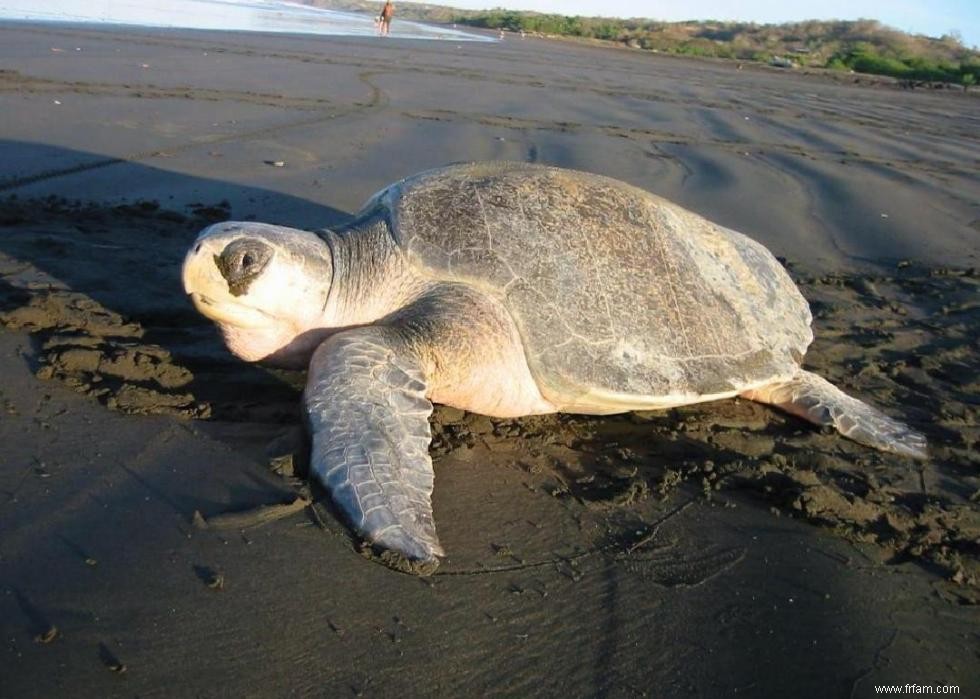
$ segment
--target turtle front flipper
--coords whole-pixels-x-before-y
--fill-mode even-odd
[[[329,492],[334,504],[347,518],[351,527],[371,544],[400,553],[411,561],[431,561],[444,553],[436,535],[432,512],[433,466],[428,452],[431,436],[428,419],[433,405],[425,396],[426,385],[420,362],[393,328],[366,327],[333,335],[318,348],[311,361],[304,399],[312,440],[311,472]]]
[[[848,395],[826,380],[816,374],[801,369],[797,375],[788,381],[768,385],[742,393],[743,397],[759,402],[773,405],[818,425],[833,426],[844,436],[857,442],[881,450],[918,458],[927,458],[927,443],[924,436],[902,423],[889,417],[867,404]]]

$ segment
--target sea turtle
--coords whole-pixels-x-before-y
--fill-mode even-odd
[[[341,228],[316,233],[253,222],[224,222],[206,228],[191,247],[183,266],[183,284],[199,311],[216,322],[230,350],[242,359],[309,369],[304,400],[312,440],[311,470],[356,532],[374,545],[425,563],[443,554],[433,523],[429,417],[433,401],[492,416],[510,417],[557,412],[600,414],[657,409],[737,396],[771,404],[866,445],[914,457],[925,456],[926,439],[800,366],[812,336],[809,306],[777,259],[759,243],[640,189],[604,176],[525,163],[491,162],[447,166],[401,180],[372,197],[353,220]]]

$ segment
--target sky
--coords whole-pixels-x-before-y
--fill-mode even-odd
[[[956,31],[967,46],[980,47],[980,0],[785,0],[778,2],[770,0],[686,0],[682,2],[661,0],[428,0],[435,3],[470,9],[484,9],[497,7],[584,16],[643,17],[667,21],[718,19],[775,23],[812,19],[876,19],[887,25],[910,33],[923,34],[936,37]]]

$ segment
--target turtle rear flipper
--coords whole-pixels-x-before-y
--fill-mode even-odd
[[[801,369],[797,375],[788,381],[776,383],[741,393],[743,397],[759,402],[769,404],[819,425],[833,426],[844,436],[857,442],[874,448],[917,458],[927,458],[927,443],[924,436],[902,423],[889,417],[867,404],[848,395],[825,379],[813,373]]]

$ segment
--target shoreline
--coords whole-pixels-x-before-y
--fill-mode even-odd
[[[357,26],[344,27],[339,20],[334,31],[278,29],[270,26],[258,28],[246,28],[242,27],[222,28],[203,26],[184,26],[168,24],[139,24],[116,19],[56,18],[51,19],[8,17],[0,16],[0,24],[64,27],[93,31],[114,28],[130,33],[142,31],[209,32],[233,34],[278,36],[289,37],[372,38],[377,36],[376,30],[370,26],[374,17],[366,13],[323,9],[297,5],[298,8],[314,9],[328,14],[337,15],[339,19],[346,19],[363,20],[364,29],[359,32]],[[418,28],[414,33],[406,35],[394,34],[390,38],[408,40],[443,41],[495,41],[491,36],[483,36],[480,30],[457,29],[442,25],[413,20],[403,20],[399,23]],[[430,30],[442,30],[442,34]]]

